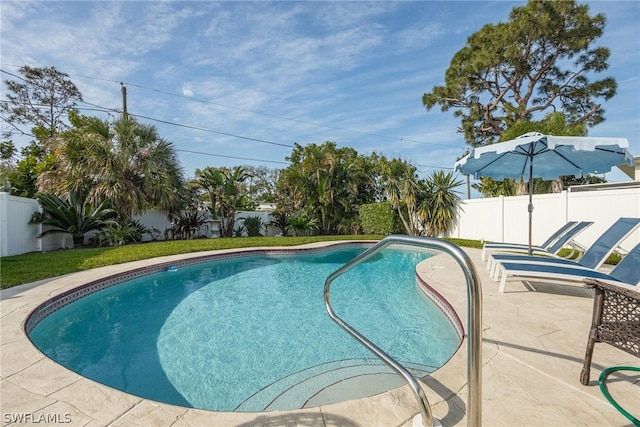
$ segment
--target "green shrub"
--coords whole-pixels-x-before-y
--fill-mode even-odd
[[[34,212],[29,223],[39,223],[53,227],[41,233],[38,237],[43,237],[49,234],[60,233],[67,233],[72,235],[75,247],[83,246],[85,234],[91,231],[99,231],[107,226],[117,224],[114,219],[117,215],[116,211],[107,207],[107,201],[94,208],[87,202],[82,200],[78,194],[72,193],[66,198],[61,198],[51,193],[39,193],[37,198],[44,212]]]
[[[173,227],[165,232],[165,239],[168,239],[170,234],[173,239],[180,239],[184,240],[197,238],[204,234],[203,230],[207,223],[207,215],[203,212],[196,210],[192,210],[173,215],[172,219],[173,223]]]
[[[136,237],[138,234],[137,228],[131,224],[123,225],[119,224],[109,225],[96,234],[95,239],[99,246],[118,246],[123,245],[129,242],[137,242]]]
[[[260,217],[254,216],[256,217],[247,217],[243,218],[243,224],[245,231],[246,229],[248,237],[254,237],[261,236],[260,230],[263,228],[264,224]]]
[[[105,228],[96,234],[95,239],[99,246],[118,246],[130,243],[134,243],[141,242],[144,234],[152,232],[144,226],[138,219],[127,224],[117,224],[109,225]]]
[[[291,218],[290,218],[288,222],[289,226],[293,229],[295,236],[309,236],[313,234],[318,228],[319,221],[315,218],[308,217],[306,214],[303,213]]]
[[[380,203],[376,203],[361,205],[359,209],[360,223],[365,234],[388,235],[392,234],[394,231],[394,225],[393,210],[389,202],[382,202]]]

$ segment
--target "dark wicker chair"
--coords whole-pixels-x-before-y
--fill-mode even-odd
[[[584,282],[586,287],[595,289],[594,305],[592,317],[592,323],[589,335],[584,363],[580,378],[580,382],[584,385],[588,385],[590,377],[590,369],[595,342],[607,343],[640,358],[640,290],[633,290],[605,283],[592,279],[585,279]]]

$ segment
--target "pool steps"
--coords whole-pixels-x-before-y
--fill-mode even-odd
[[[349,391],[353,398],[359,398],[371,396],[403,385],[404,381],[389,368],[377,359],[371,359],[357,358],[330,362],[312,367],[295,373],[267,385],[236,407],[235,411],[271,411],[295,408],[304,408],[320,406],[336,402],[328,400],[336,396],[330,390],[339,384],[342,388],[349,387],[349,382],[359,383],[357,388],[351,387]],[[436,368],[418,364],[407,363],[405,364],[416,376],[423,377]],[[362,388],[362,384],[368,384],[367,377],[373,382],[369,387]]]

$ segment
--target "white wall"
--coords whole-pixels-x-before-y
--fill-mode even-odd
[[[169,220],[166,215],[158,211],[147,211],[142,215],[133,217],[147,227],[154,227],[160,231],[159,240],[164,240],[164,231],[173,225]],[[243,218],[248,217],[260,217],[263,223],[269,223],[272,219],[270,212],[264,211],[238,211],[235,215],[235,229],[240,228],[243,224]],[[220,237],[220,220],[216,220],[210,219],[208,228],[203,228],[202,231],[207,237]],[[268,226],[266,235],[264,228],[260,231],[263,235],[274,236],[281,232],[277,227]],[[144,241],[149,240],[150,236],[145,236]],[[246,237],[246,231],[242,234]]]
[[[640,217],[640,188],[626,188],[592,191],[571,192],[565,191],[553,194],[533,195],[533,216],[532,239],[534,244],[540,243],[567,221],[591,221],[595,223],[574,239],[583,246],[588,247],[612,224],[620,217]],[[494,198],[464,200],[461,205],[458,224],[448,237],[483,240],[501,242],[528,243],[528,196],[505,197],[501,196]],[[640,242],[640,230],[637,230],[620,245],[627,251]]]
[[[40,212],[40,205],[36,200],[8,195],[10,194],[3,192],[0,195],[0,256],[7,256],[42,250],[41,239],[37,238],[41,231],[41,225],[37,224],[28,224],[33,212]]]
[[[258,217],[262,220],[263,224],[267,224],[272,221],[272,217],[270,211],[238,211],[235,216],[235,229],[237,229],[243,225],[243,218],[252,217]],[[261,234],[267,236],[275,236],[281,233],[281,230],[276,227],[272,226],[267,226],[265,231],[265,227],[262,227]],[[247,235],[246,231],[247,230],[243,231],[243,236]]]
[[[73,247],[73,240],[71,235],[64,233],[54,233],[41,238],[36,237],[42,232],[54,227],[38,224],[28,224],[33,212],[40,212],[41,208],[37,200],[15,196],[2,192],[0,196],[0,256],[8,256],[37,251],[49,251]]]
[[[0,192],[0,256],[8,256],[37,251],[51,251],[66,248],[73,248],[73,240],[70,234],[58,233],[48,235],[42,238],[36,237],[48,227],[37,224],[27,224],[33,212],[41,211],[38,200],[13,196],[6,193]],[[139,220],[144,226],[157,229],[159,233],[155,237],[159,240],[164,240],[166,229],[172,227],[172,223],[164,213],[158,211],[150,210],[139,216],[134,216],[134,220]],[[236,227],[243,225],[240,217],[259,216],[266,224],[272,220],[270,213],[265,211],[241,211],[236,214]],[[208,237],[220,237],[220,220],[210,220],[208,227],[202,229],[202,233]],[[281,232],[275,227],[269,226],[266,235],[273,236]],[[96,233],[90,232],[85,235],[85,243]],[[144,235],[142,241],[148,241],[152,239],[152,235]]]
[[[593,225],[584,231],[576,238],[577,242],[586,247],[590,246],[596,238],[620,217],[640,217],[640,187],[635,188],[603,189],[596,191],[565,192],[555,194],[535,195],[533,199],[533,243],[540,243],[565,222],[571,220],[583,220],[594,221]],[[460,206],[458,223],[449,237],[506,242],[528,243],[528,196],[516,196],[466,200]],[[54,234],[41,239],[35,237],[40,233],[41,225],[27,224],[33,212],[41,210],[36,200],[23,198],[0,193],[0,257],[35,251],[48,251],[72,246],[71,236],[64,234]],[[139,217],[143,225],[156,227],[160,232],[160,239],[164,239],[164,232],[171,224],[164,214],[154,211],[150,211]],[[268,212],[252,212],[242,211],[237,214],[238,225],[242,223],[239,217],[260,216],[265,223],[271,220]],[[640,229],[622,243],[621,247],[627,251],[640,241]],[[279,229],[270,226],[267,235],[273,236],[280,233]],[[210,238],[220,236],[214,231],[209,231]]]
[[[133,217],[147,227],[154,227],[160,231],[159,240],[163,240],[165,230],[173,226],[166,215],[158,211],[147,211],[142,215]],[[270,212],[266,211],[238,211],[235,215],[235,230],[243,226],[243,218],[248,217],[259,217],[265,224],[269,223],[272,219]],[[220,237],[220,220],[209,220],[209,227],[201,231],[208,237]],[[274,236],[282,232],[277,227],[267,226],[266,235],[264,227],[261,231],[262,235]],[[150,236],[145,236],[144,240],[150,240]],[[242,235],[247,235],[245,230]]]
[[[158,231],[159,235],[157,237],[158,240],[164,240],[165,232],[168,228],[172,227],[172,222],[168,219],[167,215],[161,212],[153,210],[144,212],[142,215],[134,215],[132,220],[137,220],[141,222],[145,227],[150,228],[154,228]],[[156,236],[144,235],[142,241],[148,241],[152,240]]]

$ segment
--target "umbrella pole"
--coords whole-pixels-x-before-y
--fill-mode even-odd
[[[529,219],[529,225],[528,246],[528,255],[532,255],[532,221],[533,205],[532,201],[533,193],[533,158],[530,158],[530,162],[529,193],[529,203],[528,207]]]

